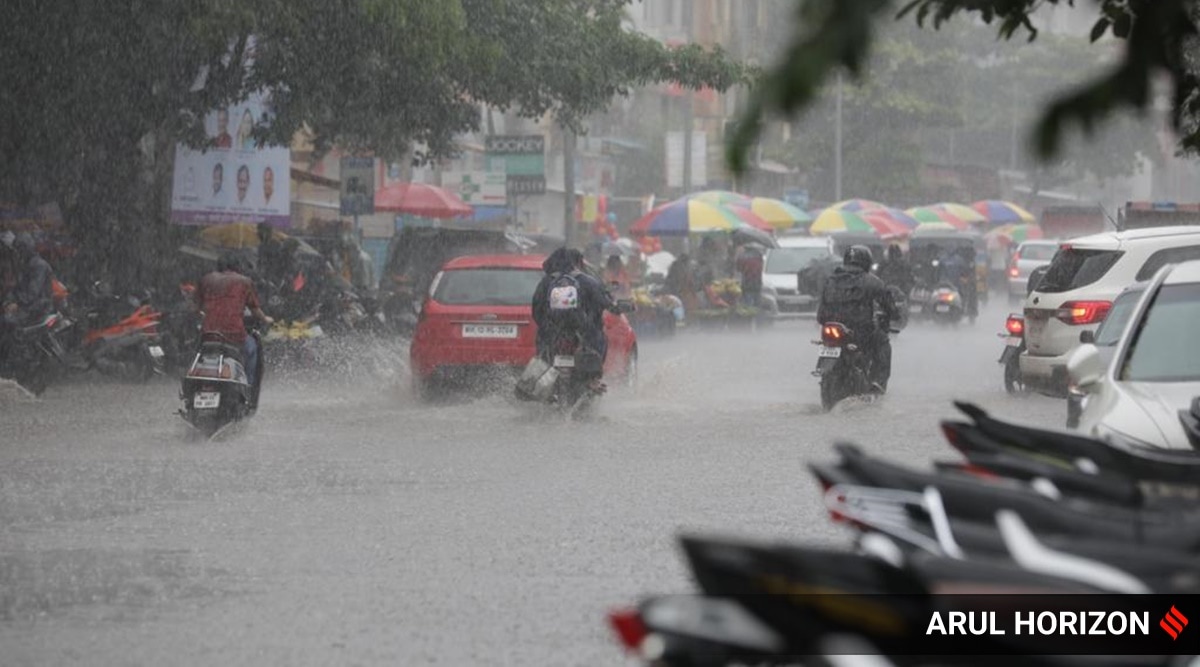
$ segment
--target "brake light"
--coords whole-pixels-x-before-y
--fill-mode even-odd
[[[1024,318],[1019,316],[1010,315],[1006,321],[1005,328],[1011,336],[1023,336],[1024,330]]]
[[[1013,278],[1019,278],[1019,268],[1015,265],[1009,268],[1009,276]]]
[[[624,647],[631,651],[638,651],[645,639],[649,634],[637,610],[623,610],[609,613],[609,621]]]
[[[1056,318],[1069,325],[1082,325],[1093,324],[1103,321],[1112,306],[1111,301],[1070,301],[1062,305],[1056,312]]]
[[[833,324],[827,324],[822,327],[822,342],[827,347],[840,347],[846,335],[846,331],[841,325]]]

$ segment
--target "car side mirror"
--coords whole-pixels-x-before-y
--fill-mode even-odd
[[[1094,345],[1096,341],[1095,331],[1091,330],[1085,330],[1080,332],[1079,340],[1081,344],[1087,344]]]
[[[1083,392],[1090,393],[1102,382],[1105,370],[1098,350],[1094,344],[1089,343],[1079,346],[1067,361],[1067,370],[1070,386]]]

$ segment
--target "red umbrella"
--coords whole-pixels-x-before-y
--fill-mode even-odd
[[[377,212],[392,212],[409,214],[421,217],[442,219],[469,216],[474,214],[474,209],[452,192],[436,186],[417,183],[397,183],[377,191],[375,198],[375,208]]]

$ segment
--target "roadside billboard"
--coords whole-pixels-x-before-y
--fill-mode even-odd
[[[207,225],[237,222],[254,223],[266,222],[277,227],[290,227],[290,147],[260,146],[251,135],[255,127],[270,122],[270,101],[267,95],[255,95],[243,103],[213,111],[205,120],[206,133],[214,145],[206,150],[195,150],[177,144],[173,180],[171,220],[177,224],[192,225]]]

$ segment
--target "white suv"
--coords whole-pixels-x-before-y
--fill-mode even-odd
[[[824,260],[835,259],[833,241],[828,237],[800,237],[783,237],[778,240],[779,247],[767,250],[764,267],[763,284],[774,292],[779,312],[783,314],[789,314],[815,310],[816,297],[800,293],[798,273],[814,262]]]
[[[1149,279],[1164,265],[1200,258],[1200,226],[1177,226],[1104,233],[1064,242],[1041,281],[1025,301],[1025,338],[1027,349],[1020,359],[1022,378],[1031,387],[1064,395],[1067,384],[1066,364],[1068,358],[1080,343],[1080,331],[1095,329],[1111,309],[1113,300],[1128,284]]]

